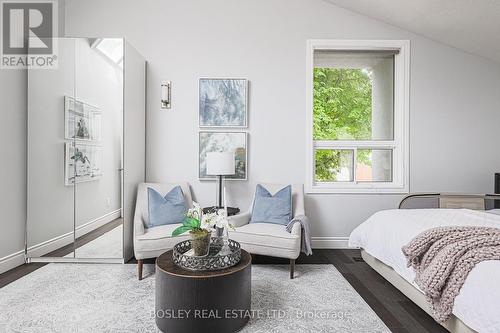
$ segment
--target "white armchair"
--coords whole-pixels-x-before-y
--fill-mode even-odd
[[[255,254],[285,258],[290,259],[290,277],[292,280],[294,275],[295,261],[300,254],[301,246],[301,227],[300,223],[294,223],[291,233],[287,232],[284,225],[265,223],[250,223],[254,198],[250,208],[244,213],[229,217],[229,222],[235,226],[237,230],[229,232],[230,238],[235,240],[241,244],[242,248],[250,253]],[[305,215],[304,202],[304,192],[302,184],[292,185],[292,200],[293,218],[300,215]],[[270,193],[274,194],[287,185],[269,184],[262,184]]]
[[[182,224],[170,224],[149,228],[147,226],[149,221],[148,202],[148,189],[149,187],[155,190],[163,196],[175,187],[180,186],[183,192],[187,207],[190,208],[193,206],[191,192],[188,183],[141,183],[138,187],[136,206],[134,218],[134,249],[135,257],[138,262],[138,276],[140,281],[142,277],[143,259],[158,257],[162,253],[172,248],[175,244],[188,238],[187,235],[172,237],[171,234],[174,229]]]

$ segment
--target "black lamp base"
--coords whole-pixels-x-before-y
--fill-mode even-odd
[[[214,206],[208,207],[203,208],[203,213],[205,214],[217,212],[219,210],[224,208],[223,205],[223,178],[222,174],[217,176],[218,180],[218,206]],[[227,207],[227,215],[230,216],[238,214],[241,210],[239,208],[231,207]]]

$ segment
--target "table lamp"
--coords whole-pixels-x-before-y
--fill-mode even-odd
[[[223,208],[222,203],[222,186],[223,176],[231,175],[235,175],[235,157],[234,152],[208,152],[206,159],[206,165],[207,175],[218,176],[219,186],[218,207],[219,209]]]

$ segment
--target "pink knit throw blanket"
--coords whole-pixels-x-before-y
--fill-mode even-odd
[[[425,294],[436,320],[440,322],[446,321],[451,316],[455,298],[459,293],[469,273],[477,263],[488,260],[500,260],[500,228],[469,226],[448,226],[430,229],[420,234],[401,249],[407,259],[408,265],[414,268],[416,275],[415,282]]]

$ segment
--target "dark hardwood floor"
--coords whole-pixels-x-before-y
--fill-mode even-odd
[[[74,244],[70,244],[53,251],[43,256],[46,257],[63,257],[71,253],[76,249],[92,241],[122,224],[124,220],[118,218],[76,239]],[[29,264],[24,264],[6,272],[0,274],[0,288],[48,264],[49,263],[31,263]]]
[[[362,260],[359,250],[326,250],[316,249],[312,256],[301,255],[297,260],[296,264],[333,264],[373,310],[384,322],[393,333],[446,333],[447,331],[381,276]],[[27,264],[0,275],[0,288],[5,285],[27,274],[41,266],[37,264]],[[253,264],[287,264],[290,262],[285,259],[253,255]],[[153,265],[156,259],[149,259],[144,261]],[[135,264],[137,260],[131,259],[128,264]]]

